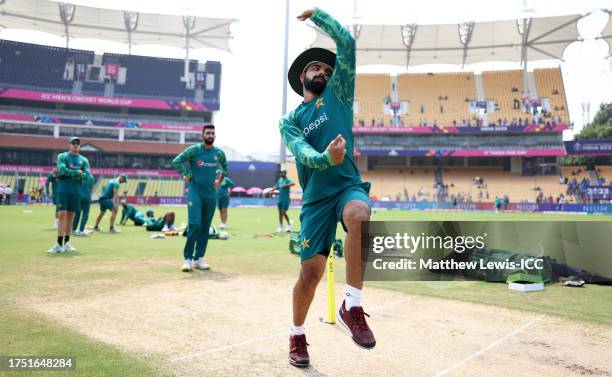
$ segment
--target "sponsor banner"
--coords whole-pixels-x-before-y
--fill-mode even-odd
[[[549,132],[562,132],[568,128],[568,124],[542,125],[533,124],[525,126],[496,126],[492,125],[488,126],[476,127],[449,126],[445,127],[434,126],[394,127],[353,127],[354,134],[424,134],[439,133],[443,134],[450,133],[517,133],[526,132],[530,133]]]
[[[61,118],[57,118],[53,116],[41,115],[28,115],[20,114],[0,113],[0,120],[9,120],[19,122],[33,122],[51,125],[57,124],[70,126],[72,125],[91,126],[112,127],[117,128],[136,129],[159,130],[180,131],[201,132],[202,126],[200,125],[151,123],[136,121],[127,121],[121,122],[105,120],[89,119]]]
[[[359,149],[358,152],[360,155],[371,156],[410,156],[415,157],[419,156],[424,157],[483,157],[522,156],[526,157],[545,156],[561,156],[565,155],[565,149],[519,149],[497,150],[444,150],[440,149],[420,150],[405,150],[389,148],[383,149],[371,149]]]
[[[568,155],[591,155],[612,156],[612,139],[585,139],[583,140],[565,141],[565,148]]]
[[[54,92],[49,92],[12,88],[0,88],[0,97],[49,102],[54,102],[102,106],[142,108],[171,110],[204,111],[215,111],[220,109],[219,103],[212,102],[198,103],[190,101],[180,100],[182,101],[172,100],[134,98],[112,97]]]
[[[117,78],[119,71],[120,65],[116,63],[111,63],[113,64],[105,64],[104,67],[105,71],[105,75],[106,77]]]
[[[429,221],[392,222],[373,221],[362,223],[361,253],[364,270],[364,280],[377,281],[400,280],[422,281],[473,280],[495,282],[543,284],[557,281],[559,277],[578,276],[586,279],[612,282],[612,255],[608,252],[612,237],[612,223],[597,221]]]
[[[449,202],[442,202],[420,201],[415,202],[409,201],[381,201],[377,200],[370,203],[373,209],[401,210],[414,211],[441,210],[474,211],[495,211],[494,203],[490,202],[466,203],[459,203],[455,206]],[[567,212],[599,214],[608,214],[612,215],[612,204],[557,204],[547,203],[543,204],[529,203],[509,203],[508,208],[504,209],[509,211],[532,212]]]
[[[606,185],[591,185],[585,189],[586,195],[594,199],[599,199],[608,200],[612,199],[612,185],[604,186]]]
[[[178,178],[180,177],[178,173],[172,170],[158,170],[136,169],[125,169],[103,168],[91,168],[91,171],[94,176],[112,176],[121,174],[125,174],[129,176],[143,176],[174,177]],[[48,174],[56,167],[50,166],[33,166],[11,165],[0,165],[0,172],[32,174]]]

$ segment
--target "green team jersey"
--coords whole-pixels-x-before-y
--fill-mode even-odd
[[[52,171],[47,177],[47,179],[45,185],[45,190],[47,197],[56,195],[57,191],[57,177]],[[51,185],[51,190],[50,188]]]
[[[225,176],[217,192],[218,197],[229,197],[230,195],[230,188],[235,186],[235,182],[231,179]]]
[[[279,192],[278,199],[279,202],[286,202],[290,200],[290,187],[283,187],[284,185],[294,183],[292,180],[286,177],[282,177],[278,179],[278,180],[275,187]]]
[[[136,208],[133,206],[128,204],[127,206],[123,207],[120,223],[122,225],[126,223],[128,219],[134,220],[136,216],[135,216],[137,212]]]
[[[303,205],[331,196],[347,187],[361,182],[361,177],[354,161],[353,152],[354,139],[352,131],[353,121],[353,103],[355,83],[355,41],[348,31],[328,14],[317,8],[310,19],[334,40],[337,50],[336,60],[333,73],[322,94],[311,101],[301,104],[282,118],[279,125],[281,135],[285,143],[294,156],[300,184],[303,190]],[[346,154],[341,164],[333,166],[330,154],[325,150],[329,144],[340,133],[346,141]]]
[[[90,174],[90,169],[88,159],[81,155],[73,155],[68,152],[63,152],[58,155],[57,160],[58,179],[57,184],[57,190],[53,189],[59,193],[67,193],[80,194],[81,190],[82,180],[87,178]]]
[[[81,189],[81,199],[90,200],[91,200],[91,193],[94,182],[94,178],[93,175],[89,174],[86,178],[82,180]]]
[[[115,189],[119,189],[120,185],[119,179],[115,178],[116,179],[111,179],[104,187],[102,193],[100,197],[102,199],[113,199],[114,195],[114,191]]]
[[[201,194],[210,197],[216,197],[216,191],[214,184],[217,174],[217,170],[220,170],[222,174],[227,174],[227,161],[224,152],[220,149],[214,146],[211,148],[206,148],[200,143],[189,147],[175,157],[172,162],[173,168],[183,176],[190,177],[191,179],[188,185],[189,190],[195,190]],[[184,165],[188,161],[189,169]]]

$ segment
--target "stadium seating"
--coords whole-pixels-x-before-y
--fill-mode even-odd
[[[193,99],[195,91],[186,89],[186,84],[180,80],[184,73],[184,60],[165,58],[149,57],[132,55],[110,54],[108,53],[103,56],[103,63],[109,62],[118,63],[123,67],[127,68],[126,81],[125,85],[115,85],[115,96],[130,95],[160,96],[160,92],[165,96],[189,99]],[[197,62],[191,61],[192,70],[197,64]]]
[[[434,186],[434,168],[413,168],[395,169],[382,168],[361,173],[363,181],[368,181],[372,183],[372,189],[369,195],[381,199],[388,196],[391,200],[395,200],[398,192],[402,200],[405,200],[404,190],[406,190],[410,199],[413,195],[417,196],[418,190],[423,189],[427,194],[427,199],[431,200],[435,191]]]
[[[66,63],[69,58],[77,58],[81,61],[92,63],[94,55],[93,51],[85,51],[17,42],[6,40],[0,40],[0,83],[58,89],[69,91],[72,87],[72,81],[64,80],[63,77]]]
[[[94,64],[94,52],[90,51],[70,49],[4,40],[0,40],[0,83],[10,85],[59,90],[67,92],[72,91],[73,81],[63,79],[67,60],[74,59],[77,63]],[[184,60],[176,59],[105,53],[102,58],[102,63],[118,63],[127,69],[125,85],[115,85],[115,96],[154,97],[182,99],[194,99],[195,90],[186,89],[186,83],[179,80],[184,74]],[[84,82],[82,92],[91,95],[104,95],[104,83],[90,82]],[[193,60],[190,63],[190,71],[196,71],[198,62]]]
[[[482,189],[484,195],[487,190],[489,193],[489,200],[484,197],[482,201],[494,201],[496,196],[502,197],[507,194],[511,202],[518,202],[525,201],[534,202],[538,194],[535,189],[539,187],[547,199],[551,194],[555,199],[561,194],[566,194],[566,186],[559,183],[559,177],[555,175],[549,176],[523,176],[505,171],[500,168],[455,168],[455,169],[443,169],[443,181],[445,185],[449,185],[449,195],[454,195],[471,193],[472,201],[478,201],[478,187],[473,184],[474,177],[479,177],[483,178],[487,188]]]
[[[599,171],[599,175],[605,179],[606,183],[612,185],[612,166],[597,166],[597,170]]]
[[[519,70],[512,70],[510,71],[491,71],[482,73],[482,78],[484,93],[487,100],[495,100],[499,107],[498,111],[489,115],[489,122],[493,122],[499,119],[506,119],[510,121],[514,118],[519,118],[523,119],[526,117],[532,118],[527,114],[523,113],[520,108],[514,109],[514,100],[521,101],[523,94],[523,71]],[[512,88],[516,88],[516,91],[512,92]]]
[[[569,180],[576,178],[578,182],[579,182],[586,178],[591,179],[590,175],[585,166],[561,166],[560,169],[561,174]]]
[[[382,120],[387,127],[391,122],[391,115],[384,114],[384,99],[391,94],[391,79],[389,75],[373,74],[361,74],[356,76],[355,100],[359,103],[358,107],[359,111],[355,115],[355,124],[360,120],[364,121],[366,126],[370,126],[372,118],[377,122]]]
[[[462,119],[470,119],[468,103],[464,99],[476,100],[476,86],[473,73],[442,73],[440,74],[406,74],[398,76],[398,93],[401,101],[409,101],[409,113],[402,117],[406,125],[419,125],[425,118],[429,126],[433,125],[435,121],[438,126],[451,125],[454,119],[459,125]]]
[[[551,112],[554,118],[560,117],[562,121],[567,123],[569,119],[569,115],[568,111],[564,85],[560,68],[551,68],[549,69],[534,69],[534,78],[539,98],[540,97],[545,97],[549,99]]]

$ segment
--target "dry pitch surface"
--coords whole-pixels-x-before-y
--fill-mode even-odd
[[[288,334],[292,280],[244,277],[219,267],[212,271],[181,275],[171,281],[79,299],[24,303],[27,307],[43,314],[54,321],[126,351],[153,356],[162,368],[177,376],[320,375],[358,375],[459,376],[521,375],[538,376],[610,376],[612,372],[612,328],[564,320],[556,317],[469,303],[409,295],[378,289],[366,289],[365,308],[372,316],[369,322],[379,342],[374,350],[359,349],[339,326],[320,323],[317,318],[326,308],[324,281],[320,286],[307,322],[307,334],[310,345],[311,367],[303,370],[292,367],[287,362]],[[338,303],[342,298],[342,284],[337,284],[336,297]]]

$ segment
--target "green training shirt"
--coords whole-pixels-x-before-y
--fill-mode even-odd
[[[134,220],[135,216],[137,212],[135,207],[129,204],[124,207],[123,208],[121,216],[120,224],[123,225],[127,222],[128,218]]]
[[[81,194],[81,188],[82,180],[87,178],[90,173],[90,169],[88,159],[81,155],[73,155],[68,152],[63,152],[58,155],[57,160],[58,179],[57,184],[57,191],[55,187],[53,189],[59,193],[64,193]]]
[[[57,179],[56,175],[52,172],[47,176],[47,179],[45,185],[45,189],[47,197],[56,195],[57,191]]]
[[[235,182],[231,179],[228,177],[224,177],[224,178],[217,192],[218,197],[229,197],[230,195],[230,189],[231,187],[235,187]]]
[[[284,178],[282,177],[278,179],[278,180],[275,187],[279,192],[278,197],[278,201],[281,202],[288,202],[290,199],[290,187],[283,187],[284,185],[294,183],[292,180],[286,177]]]
[[[81,189],[81,199],[87,200],[91,200],[91,193],[94,182],[94,179],[93,175],[89,174],[86,178],[82,180]]]
[[[216,197],[216,191],[214,184],[217,174],[217,170],[220,170],[223,174],[227,174],[227,161],[224,152],[220,149],[214,146],[211,148],[206,148],[200,143],[189,147],[175,157],[172,162],[173,168],[183,176],[192,177],[188,185],[189,190],[194,190],[203,195],[209,197]],[[189,167],[184,166],[187,161]]]
[[[114,189],[119,189],[120,185],[119,179],[115,178],[113,179],[112,179],[104,186],[100,199],[113,199],[114,195]]]
[[[314,202],[333,195],[347,187],[361,182],[361,178],[353,157],[354,138],[352,133],[353,121],[353,104],[355,81],[355,41],[348,31],[328,14],[317,8],[310,19],[333,39],[338,49],[333,73],[322,94],[307,103],[303,103],[282,118],[279,125],[281,135],[285,143],[296,159],[296,166],[300,183],[303,190],[303,204]],[[331,156],[325,150],[329,144],[340,133],[346,141],[346,154],[341,164],[333,166]]]

